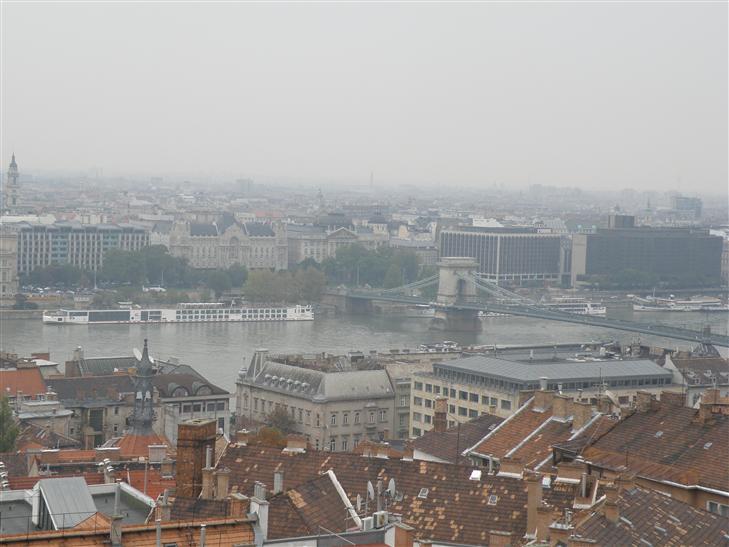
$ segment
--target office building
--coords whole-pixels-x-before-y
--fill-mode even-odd
[[[137,251],[149,245],[149,233],[139,227],[123,224],[84,225],[70,222],[57,222],[50,225],[32,224],[23,222],[16,225],[17,229],[18,261],[18,273],[22,275],[31,273],[34,269],[55,265],[71,265],[84,270],[97,271],[101,269],[105,253],[112,248],[127,251]]]
[[[711,235],[707,229],[691,228],[676,228],[624,227],[620,224],[606,229],[599,229],[593,234],[577,234],[573,236],[571,272],[573,283],[594,275],[607,275],[616,274],[629,270],[652,274],[661,277],[675,277],[694,278],[700,280],[720,279],[723,242],[721,237]]]
[[[563,245],[561,235],[541,232],[535,228],[484,228],[468,226],[445,227],[439,234],[439,247],[440,257],[472,257],[479,262],[478,274],[491,281],[518,284],[528,281],[548,281],[561,282],[568,263],[564,258],[567,248]]]

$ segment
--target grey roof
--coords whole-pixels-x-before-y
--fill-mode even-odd
[[[199,375],[180,373],[171,373],[169,374],[158,374],[153,377],[152,382],[159,392],[162,398],[173,397],[176,390],[181,388],[177,396],[184,397],[193,396],[199,393],[202,388],[208,387],[211,395],[229,395],[228,392],[202,379]]]
[[[254,222],[245,223],[245,229],[249,236],[254,237],[271,237],[275,235],[274,231],[269,224],[263,223]]]
[[[439,367],[489,375],[509,380],[524,382],[538,382],[541,377],[545,377],[551,380],[576,380],[602,378],[606,379],[617,378],[655,376],[672,377],[671,373],[650,360],[612,360],[579,362],[575,361],[540,362],[528,363],[478,355],[454,360],[438,364]]]
[[[25,498],[25,491],[9,491],[5,490],[0,497],[0,536],[25,533],[29,531],[35,531],[35,528],[31,521],[32,507]]]
[[[190,236],[218,236],[218,231],[217,226],[214,224],[190,223]]]
[[[92,376],[48,379],[47,384],[57,395],[58,399],[63,402],[65,406],[71,406],[75,403],[82,401],[97,403],[101,406],[105,406],[105,402],[119,402],[119,394],[135,392],[133,381],[129,375],[118,375]]]
[[[56,529],[64,529],[71,528],[96,513],[97,509],[87,485],[83,477],[67,477],[63,478],[42,479],[38,482],[38,486],[53,521]]]
[[[335,372],[327,373],[320,371],[271,361],[267,361],[258,375],[254,377],[253,367],[248,369],[246,377],[249,382],[269,390],[285,393],[297,397],[324,402],[325,401],[355,399],[371,399],[393,397],[394,391],[386,370],[374,370]]]
[[[154,224],[152,228],[152,232],[166,234],[170,232],[174,223],[172,221],[168,221],[158,221]]]
[[[96,376],[101,375],[109,375],[114,373],[116,368],[117,371],[124,371],[130,368],[136,367],[136,359],[132,356],[127,357],[110,357],[83,359],[77,362],[80,371],[83,376],[92,375]]]

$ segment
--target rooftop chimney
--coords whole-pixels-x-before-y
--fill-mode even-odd
[[[530,537],[536,537],[537,533],[537,509],[542,505],[542,475],[539,473],[530,473],[526,476],[527,488],[527,535]]]
[[[202,487],[202,471],[206,458],[206,448],[214,446],[217,431],[216,420],[194,419],[179,424],[178,429],[177,458],[176,462],[177,474],[177,487],[176,492],[179,497],[196,497],[200,494]]]
[[[592,418],[592,409],[590,404],[586,402],[573,401],[572,406],[572,412],[573,418],[572,427],[573,431],[577,431],[583,428]]]
[[[524,469],[523,463],[521,459],[514,457],[503,457],[500,461],[498,476],[510,476],[520,478],[522,478]]]
[[[542,391],[546,391],[548,386],[548,378],[546,377],[540,377],[539,380],[540,390]]]
[[[567,396],[558,394],[553,397],[552,403],[553,405],[553,416],[560,420],[566,420],[571,414],[571,398]]]
[[[553,391],[540,390],[540,391],[535,392],[534,397],[535,397],[533,407],[536,410],[545,410],[549,409],[552,405],[555,394]]]
[[[228,511],[227,516],[231,518],[236,518],[245,517],[248,511],[250,505],[250,501],[248,497],[239,493],[234,493],[230,495],[228,502]]]
[[[214,486],[213,481],[213,477],[214,469],[211,464],[212,456],[212,447],[206,447],[206,455],[205,466],[202,470],[202,476],[201,497],[204,499],[213,499]]]
[[[241,429],[236,432],[236,441],[238,445],[246,446],[251,436],[250,432],[246,429]]]
[[[225,499],[228,495],[231,470],[226,468],[224,468],[219,470],[214,473],[215,481],[215,499],[220,500]]]
[[[661,402],[672,406],[681,407],[685,406],[685,402],[686,398],[684,394],[680,392],[666,391],[662,391],[660,395],[660,400]]]
[[[617,501],[618,497],[618,488],[616,484],[608,485],[603,487],[606,496],[606,500],[603,507],[604,516],[611,522],[616,524],[619,520],[620,514]]]
[[[641,390],[636,392],[636,408],[638,412],[648,412],[651,408],[651,402],[654,396],[649,392]]]
[[[291,434],[286,437],[287,445],[284,451],[289,452],[306,452],[307,442],[306,437],[299,435],[295,435]]]
[[[284,473],[281,469],[274,472],[274,480],[273,493],[274,495],[282,493],[284,490]]]
[[[445,432],[447,428],[447,397],[440,396],[435,399],[433,430],[440,433]]]
[[[518,545],[514,540],[512,532],[491,530],[489,532],[489,541],[488,543],[489,547],[512,547]]]

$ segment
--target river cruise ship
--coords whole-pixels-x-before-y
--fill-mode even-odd
[[[602,303],[589,301],[581,297],[556,297],[549,302],[542,302],[540,305],[548,309],[564,312],[572,313],[580,315],[601,316],[606,315],[606,308]]]
[[[43,311],[43,322],[47,324],[61,325],[66,324],[78,325],[101,324],[163,323],[209,322],[249,322],[272,321],[291,321],[314,320],[314,315],[310,305],[297,305],[289,307],[245,306],[228,307],[220,303],[183,303],[174,308],[163,308],[147,309],[128,307],[124,309],[94,310],[69,310]]]

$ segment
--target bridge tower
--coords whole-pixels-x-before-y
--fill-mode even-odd
[[[479,264],[471,257],[443,257],[437,265],[439,269],[439,284],[434,317],[431,323],[432,330],[479,332],[481,329],[481,323],[478,317],[478,312],[473,310],[465,310],[454,308],[460,302],[476,299],[477,294],[476,287],[461,277],[475,274]]]

